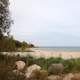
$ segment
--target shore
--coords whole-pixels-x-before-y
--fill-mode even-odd
[[[14,55],[18,55],[18,54],[22,56],[30,55],[34,57],[40,58],[41,57],[47,58],[54,57],[60,57],[64,59],[78,58],[80,58],[80,52],[78,51],[79,52],[73,51],[48,51],[40,50],[36,50],[32,52],[16,52],[10,53],[10,54]],[[6,54],[6,53],[7,52],[3,53]],[[8,54],[9,54],[9,53],[8,53]]]
[[[80,58],[80,52],[76,52],[68,51],[46,51],[36,50],[35,52],[31,53],[32,56],[37,57],[43,57],[47,58],[54,57],[62,57],[64,59],[79,58]]]

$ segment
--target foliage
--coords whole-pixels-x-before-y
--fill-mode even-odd
[[[4,55],[0,53],[0,79],[3,80],[25,80],[25,77],[24,76],[16,75],[11,71],[14,69],[14,66],[13,66],[15,62],[16,61],[21,60],[25,62],[27,66],[29,66],[35,64],[36,64],[42,67],[42,73],[39,75],[43,76],[41,77],[44,78],[43,75],[47,75],[46,74],[45,70],[48,71],[49,64],[50,65],[53,63],[62,63],[63,64],[65,68],[63,72],[65,75],[65,73],[69,73],[73,72],[71,73],[80,72],[80,58],[76,59],[71,59],[65,60],[61,58],[51,58],[47,59],[43,58],[35,58],[29,55],[25,57],[15,56],[10,56],[6,54],[7,55]],[[48,73],[49,75],[49,72]]]
[[[21,44],[22,51],[24,51],[26,48],[28,44],[27,43],[23,41]]]
[[[80,72],[80,58],[76,59],[64,60],[63,65],[64,63],[65,68],[64,72],[68,72],[66,73],[71,72]]]
[[[9,35],[10,28],[12,21],[10,16],[9,7],[9,0],[0,0],[0,40],[5,34]]]
[[[15,45],[13,39],[10,38],[5,36],[5,35],[9,36],[10,28],[12,22],[9,10],[9,0],[0,0],[0,51],[10,51],[8,50],[12,51],[15,50]]]
[[[17,75],[12,72],[12,66],[4,64],[0,64],[0,80],[25,80],[25,76]]]
[[[22,48],[23,51],[27,46],[32,47],[32,45],[30,44],[25,43],[27,42],[22,42],[15,40],[11,37],[10,36],[9,34],[11,25],[13,21],[11,19],[9,8],[9,0],[0,0],[0,51],[4,52],[7,51],[14,51],[19,48]]]
[[[12,38],[5,37],[1,39],[0,42],[0,52],[3,51],[7,51],[5,52],[11,51],[15,51],[16,50],[16,46],[14,42],[13,38]]]
[[[22,42],[15,40],[12,38],[11,39],[9,34],[11,25],[13,22],[11,18],[10,12],[9,9],[9,0],[0,0],[0,51],[3,51],[1,52],[6,51],[14,51],[19,48],[23,48],[22,49],[23,52],[25,48],[28,47],[33,47],[33,44],[27,44],[26,42]]]
[[[16,40],[12,37],[5,36],[5,38],[4,36],[1,40],[0,38],[0,52],[5,52],[16,51],[20,51],[18,50],[19,48],[21,52],[22,51],[31,51],[28,49],[29,50],[24,50],[27,48],[31,48],[30,44],[28,44],[25,42],[21,42],[17,40]],[[22,49],[20,49],[20,48],[21,48]]]
[[[41,58],[35,58],[29,55],[29,56],[24,58],[27,63],[27,60],[29,65],[36,64],[42,67],[42,69],[47,70],[48,70],[48,68],[51,64],[56,63],[62,63],[64,66],[64,72],[63,73],[76,72],[80,72],[80,58],[76,59],[71,59],[65,60],[59,57],[57,58],[47,58],[49,59]]]
[[[20,58],[16,56],[12,56],[4,55],[1,53],[0,54],[0,80],[25,80],[25,76],[17,75],[16,75],[12,72],[14,67],[13,66],[15,61],[19,60]]]

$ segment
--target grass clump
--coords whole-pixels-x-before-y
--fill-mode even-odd
[[[80,72],[80,58],[76,59],[74,59],[64,60],[63,65],[64,63],[65,68],[64,72],[68,73],[71,72]]]
[[[43,58],[35,58],[29,55],[25,57],[15,56],[4,55],[0,53],[0,79],[3,80],[25,80],[24,76],[16,75],[12,72],[14,68],[14,63],[19,60],[24,61],[26,63],[27,67],[34,64],[39,65],[42,69],[43,70],[48,71],[48,69],[51,64],[60,63],[64,65],[64,69],[63,73],[65,74],[66,73],[71,73],[72,72],[73,73],[80,72],[80,58],[76,59],[71,59],[65,60],[59,57],[60,58],[52,58],[46,59],[42,57]],[[49,75],[49,72],[48,73]],[[21,79],[18,79],[19,78]]]
[[[4,55],[0,53],[0,80],[25,80],[25,76],[17,75],[16,76],[13,72],[14,64],[15,61],[19,60],[19,58],[14,56],[12,56]]]
[[[40,58],[35,58],[31,56],[27,56],[29,57],[24,58],[28,61],[29,65],[36,64],[42,67],[42,69],[47,70],[48,70],[48,68],[51,64],[58,63],[62,63],[64,66],[64,72],[62,73],[67,73],[71,72],[75,73],[73,72],[80,72],[80,58],[76,59],[67,59],[67,60],[60,58],[62,57],[54,58],[53,57],[51,58],[46,59],[42,57]]]

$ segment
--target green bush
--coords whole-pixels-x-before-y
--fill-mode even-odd
[[[65,69],[64,72],[68,72],[66,73],[71,72],[80,72],[80,59],[71,59],[69,60],[64,60],[63,64],[65,65]]]
[[[25,76],[19,75],[14,74],[12,71],[12,66],[7,65],[3,64],[0,64],[0,80],[25,80]]]
[[[16,50],[16,46],[14,41],[13,38],[4,38],[0,40],[0,52],[3,52],[14,51]]]
[[[76,72],[80,72],[80,58],[76,59],[71,59],[65,60],[61,58],[51,58],[47,59],[43,58],[35,58],[29,55],[25,57],[15,56],[4,55],[0,53],[0,80],[2,78],[1,75],[6,74],[3,76],[9,75],[9,74],[5,72],[9,71],[11,72],[8,72],[13,74],[11,71],[12,71],[14,67],[13,66],[15,62],[16,61],[21,60],[27,63],[25,64],[28,66],[35,64],[39,65],[39,67],[40,65],[42,69],[48,71],[48,69],[51,64],[58,63],[62,63],[64,66],[64,72],[62,73],[67,73],[74,72],[72,73]]]
[[[15,56],[12,56],[4,55],[0,53],[0,80],[25,80],[25,76],[17,75],[13,73],[13,70],[15,61],[18,61],[16,60],[21,59]]]

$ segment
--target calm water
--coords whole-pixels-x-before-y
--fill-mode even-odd
[[[80,47],[41,47],[39,48],[34,48],[34,50],[38,50],[51,51],[80,51]]]

